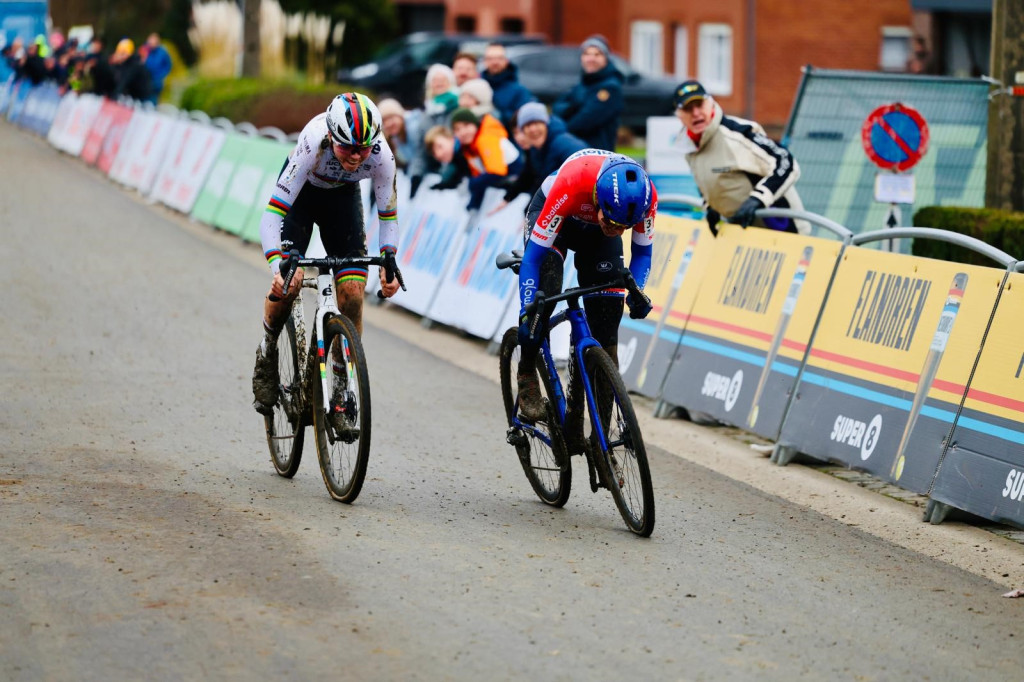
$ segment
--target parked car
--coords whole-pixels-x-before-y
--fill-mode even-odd
[[[396,98],[407,108],[422,107],[426,72],[431,64],[440,63],[450,66],[456,54],[466,51],[480,56],[489,42],[499,42],[505,45],[543,45],[546,41],[542,35],[505,34],[490,36],[481,36],[470,34],[448,34],[441,32],[416,32],[395,40],[381,49],[372,61],[352,68],[341,69],[337,75],[338,81],[373,90],[380,97],[389,96]]]
[[[579,82],[581,71],[579,46],[522,45],[508,47],[507,52],[509,60],[517,66],[520,83],[536,95],[539,100],[549,105]],[[675,79],[643,75],[630,66],[627,60],[614,53],[610,60],[624,76],[623,90],[625,105],[621,121],[622,125],[640,133],[646,130],[646,117],[671,115],[673,93],[678,83]]]

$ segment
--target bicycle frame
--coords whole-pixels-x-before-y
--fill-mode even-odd
[[[313,395],[309,390],[312,386],[314,366],[318,366],[324,401],[323,409],[329,409],[329,398],[326,371],[326,361],[323,338],[324,322],[329,315],[340,314],[335,297],[332,270],[327,272],[303,279],[302,289],[315,289],[317,293],[314,331],[317,341],[315,364],[307,336],[304,303],[301,295],[296,297],[292,305],[291,316],[295,326],[297,355],[300,384],[308,396]]]
[[[570,346],[572,355],[578,369],[578,375],[583,387],[589,413],[600,443],[603,447],[607,445],[604,429],[597,414],[592,385],[583,369],[583,356],[588,348],[601,346],[592,335],[584,312],[578,299],[566,299],[568,308],[551,316],[548,325],[548,331],[567,321],[570,325]],[[548,336],[540,344],[539,351],[544,359],[554,393],[556,411],[560,427],[565,425],[567,403],[566,392],[562,385],[561,378],[555,366]],[[518,427],[529,431],[550,446],[550,438],[530,424],[523,423],[516,417]]]

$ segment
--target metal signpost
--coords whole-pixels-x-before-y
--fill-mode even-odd
[[[906,172],[920,161],[928,149],[929,131],[926,121],[916,109],[899,102],[878,107],[867,116],[861,130],[863,147],[869,159],[882,170],[876,175],[875,190],[875,201],[891,204],[885,226],[892,228],[899,226],[902,221],[900,204],[914,204],[915,192],[914,176]],[[893,249],[891,239],[888,244],[889,251]]]

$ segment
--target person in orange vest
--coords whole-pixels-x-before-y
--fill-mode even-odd
[[[461,157],[461,163],[451,163],[444,174],[442,181],[433,185],[430,189],[448,189],[457,187],[463,177],[469,177],[470,200],[466,210],[474,211],[480,208],[486,188],[503,184],[521,171],[523,163],[520,152],[509,138],[506,130],[499,120],[489,113],[479,117],[467,108],[459,108],[452,112],[451,119],[452,129],[457,145],[457,155]]]

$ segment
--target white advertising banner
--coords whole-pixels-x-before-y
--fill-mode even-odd
[[[399,222],[402,227],[397,259],[408,289],[392,298],[396,304],[424,316],[430,307],[441,281],[454,259],[460,254],[465,237],[466,211],[464,207],[465,196],[454,190],[431,190],[425,189],[438,180],[436,176],[426,176],[419,191],[404,216],[400,206]]]
[[[522,195],[499,211],[489,215],[502,200],[505,191],[489,188],[475,220],[467,227],[465,240],[458,255],[440,283],[440,287],[426,315],[430,319],[462,329],[475,336],[487,339],[495,334],[510,303],[512,292],[517,289],[517,277],[509,271],[498,270],[494,262],[498,254],[522,247],[524,213],[529,197]]]
[[[127,171],[131,157],[135,154],[148,134],[148,130],[151,126],[152,115],[140,109],[134,110],[108,174],[113,181],[126,185],[131,185],[128,179]]]
[[[87,138],[103,103],[103,98],[92,94],[85,94],[78,97],[65,129],[55,145],[59,149],[75,156],[81,155]]]
[[[61,149],[61,141],[66,134],[72,118],[75,109],[78,103],[78,95],[72,90],[62,98],[56,114],[47,135],[47,139],[53,147]]]
[[[198,123],[179,120],[175,122],[170,135],[169,146],[171,152],[157,174],[154,183],[151,197],[183,213],[190,213],[211,171],[226,138],[226,132],[222,129]]]
[[[142,193],[148,195],[155,181],[156,176],[165,161],[168,151],[175,119],[153,111],[148,117],[146,127],[141,131],[136,145],[128,161],[127,176],[127,184],[137,189]]]

